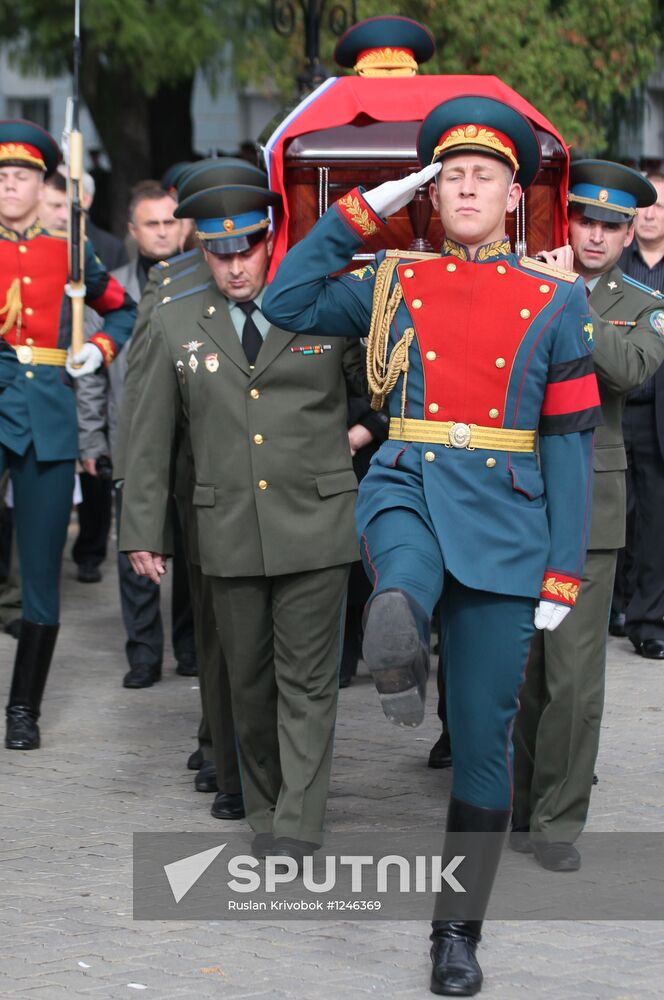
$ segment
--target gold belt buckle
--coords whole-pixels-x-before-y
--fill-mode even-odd
[[[451,446],[458,449],[467,448],[470,442],[472,434],[470,426],[464,423],[459,422],[453,424],[449,430],[448,435]]]
[[[18,359],[21,364],[31,364],[33,357],[33,352],[31,347],[27,345],[20,345],[16,347],[16,352]]]

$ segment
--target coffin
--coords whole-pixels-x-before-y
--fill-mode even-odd
[[[327,81],[303,102],[273,131],[264,148],[272,188],[282,194],[284,208],[274,214],[275,246],[271,274],[287,250],[305,235],[328,206],[359,183],[368,189],[387,180],[400,178],[419,169],[415,144],[421,123],[431,109],[444,100],[466,94],[483,94],[509,103],[530,118],[542,145],[542,164],[538,177],[526,193],[524,203],[507,219],[507,231],[516,252],[533,254],[565,243],[567,233],[566,200],[569,157],[562,137],[540,113],[496,77],[458,76],[420,76],[407,79],[343,77]],[[390,248],[439,250],[444,235],[439,218],[432,211],[427,192],[422,188],[411,204],[390,218],[388,225],[366,243],[355,256],[355,262],[370,259],[377,250]]]

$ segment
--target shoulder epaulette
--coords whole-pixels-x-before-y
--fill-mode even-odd
[[[158,304],[158,306],[162,306],[195,294],[207,289],[211,286],[211,282],[206,282],[192,288],[185,290],[176,295],[164,297]]]
[[[643,283],[642,283],[623,272],[623,281],[628,284],[640,290],[657,299],[664,299],[664,295],[659,291],[655,290]]]
[[[50,228],[45,228],[44,232],[50,236],[62,239],[66,239],[68,234],[67,230]]]
[[[526,256],[521,256],[518,261],[519,265],[528,270],[533,271],[539,274],[543,274],[549,277],[570,283],[574,283],[578,279],[579,275],[575,272],[566,270],[555,265]]]
[[[154,265],[158,270],[167,269],[176,265],[186,260],[191,257],[199,254],[200,252],[196,247],[190,250],[176,255],[170,258],[159,261]]]
[[[440,254],[433,252],[422,252],[406,250],[392,249],[388,249],[385,254],[386,258],[401,258],[422,260],[427,259],[439,258]]]
[[[198,262],[189,267],[183,269],[174,274],[168,274],[164,277],[159,286],[159,290],[160,290],[183,278],[188,276],[195,272],[198,268]]]

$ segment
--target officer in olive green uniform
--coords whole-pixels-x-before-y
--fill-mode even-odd
[[[636,171],[605,161],[576,161],[570,171],[570,239],[577,271],[585,278],[593,319],[593,359],[599,385],[604,425],[595,430],[592,511],[587,559],[575,612],[554,632],[534,634],[525,682],[520,695],[521,708],[514,731],[515,781],[512,845],[516,850],[534,851],[538,862],[552,871],[576,870],[581,858],[573,844],[586,822],[598,745],[604,694],[606,636],[617,552],[625,543],[625,470],[627,465],[621,429],[625,395],[646,380],[664,362],[664,311],[658,294],[623,274],[616,265],[624,246],[631,242],[636,208],[654,203],[657,191]]]
[[[176,465],[174,492],[183,529],[189,572],[198,660],[202,715],[199,731],[199,752],[190,756],[191,768],[200,770],[196,777],[196,790],[218,792],[210,812],[218,819],[235,819],[244,816],[235,742],[235,735],[227,670],[216,632],[209,581],[201,574],[195,516],[192,500],[195,478],[187,433],[183,433]],[[114,463],[115,476],[126,480],[126,448],[131,436],[131,423],[142,384],[143,365],[151,315],[159,302],[197,286],[209,279],[209,272],[200,249],[196,248],[154,266],[150,271],[140,304],[130,346]],[[215,183],[250,183],[267,188],[267,175],[247,162],[228,157],[202,161],[182,171],[177,180],[177,190],[180,200]]]
[[[158,579],[162,566],[163,517],[174,466],[174,444],[178,423],[185,415],[196,473],[194,494],[202,571],[211,578],[217,625],[229,671],[247,817],[257,836],[256,849],[299,856],[320,843],[329,782],[335,714],[342,610],[349,563],[358,557],[353,518],[357,482],[353,472],[346,430],[346,380],[363,385],[360,346],[335,338],[323,343],[270,326],[260,310],[272,243],[266,208],[279,197],[252,186],[225,186],[185,199],[176,214],[195,217],[214,281],[160,304],[151,323],[142,387],[132,426],[121,547],[129,551],[135,568]]]

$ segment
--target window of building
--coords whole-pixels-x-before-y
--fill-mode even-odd
[[[50,132],[50,99],[38,97],[29,98],[9,97],[6,100],[6,109],[8,118],[19,118],[26,119],[33,122]]]

